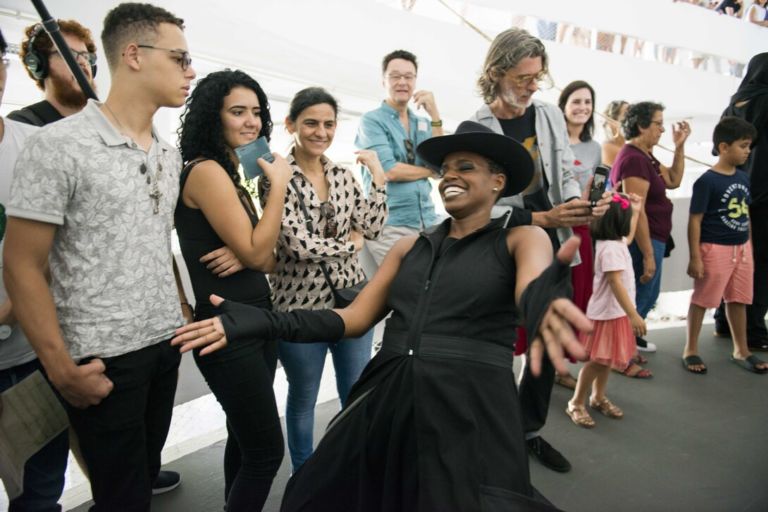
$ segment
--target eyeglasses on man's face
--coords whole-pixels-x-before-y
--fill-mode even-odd
[[[85,60],[92,68],[95,64],[96,66],[97,58],[96,54],[88,51],[80,51],[69,48],[70,51],[75,60]],[[59,51],[56,50],[51,53],[51,55],[60,55]]]
[[[396,73],[391,73],[386,75],[386,77],[390,83],[396,83],[402,80],[404,80],[409,83],[414,82],[416,78],[415,74],[408,73],[404,74]]]
[[[549,73],[545,71],[542,71],[534,75],[529,74],[510,77],[509,80],[517,87],[527,87],[534,83],[535,83],[539,89],[549,89],[553,87],[553,83]]]
[[[180,66],[183,71],[185,71],[191,66],[192,60],[190,54],[186,50],[173,49],[158,47],[151,45],[141,44],[136,45],[140,48],[159,50],[168,52],[174,55],[174,58]]]

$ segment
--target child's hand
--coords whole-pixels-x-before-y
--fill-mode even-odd
[[[643,318],[636,312],[630,317],[631,326],[636,337],[640,337],[645,336],[647,331],[645,322]]]
[[[643,199],[642,197],[634,193],[630,193],[626,195],[628,195],[632,208],[633,215],[639,214],[642,211]]]
[[[691,277],[695,279],[700,279],[704,277],[704,270],[703,261],[699,258],[692,258],[689,262],[687,270],[687,274]]]

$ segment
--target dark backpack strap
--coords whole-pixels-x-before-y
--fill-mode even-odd
[[[42,101],[37,103],[30,105],[9,114],[8,118],[16,121],[35,126],[41,127],[64,118],[48,101]]]
[[[45,125],[44,121],[38,116],[29,108],[25,107],[25,108],[18,110],[12,112],[8,114],[7,118],[18,122],[34,126],[41,127]]]

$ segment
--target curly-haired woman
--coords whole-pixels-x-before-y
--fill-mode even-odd
[[[275,266],[274,251],[280,231],[285,190],[292,171],[287,162],[276,154],[274,162],[257,161],[277,192],[266,203],[260,220],[237,172],[239,161],[234,149],[261,136],[269,138],[272,127],[268,101],[259,84],[244,72],[227,70],[209,74],[199,82],[187,102],[180,131],[180,149],[186,166],[181,175],[180,196],[174,216],[182,253],[189,271],[196,299],[195,320],[214,317],[214,309],[208,298],[212,292],[238,296],[240,301],[271,309],[270,290],[265,274]],[[282,433],[272,386],[276,365],[276,340],[251,339],[242,344],[234,344],[212,354],[205,350],[193,352],[197,365],[226,414],[228,437],[224,454],[225,496],[228,512],[261,510],[283,457],[284,450]],[[217,275],[205,268],[211,264],[200,258],[225,244],[246,268],[238,272]]]

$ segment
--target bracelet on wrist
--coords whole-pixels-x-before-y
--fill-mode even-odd
[[[442,127],[443,125],[443,121],[441,120],[433,121],[435,120],[431,121],[431,126],[434,127]]]

